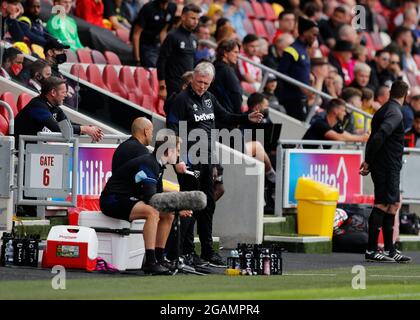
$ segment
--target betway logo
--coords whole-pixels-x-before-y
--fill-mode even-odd
[[[195,121],[197,122],[210,120],[214,120],[214,113],[207,114],[203,113],[204,114],[198,115],[194,114]]]
[[[340,196],[339,197],[339,202],[344,202],[347,196],[347,192],[348,174],[344,158],[340,157],[339,163],[337,168],[336,173],[330,173],[328,164],[310,164],[310,173],[302,176],[311,178],[316,181],[331,185],[332,186],[338,188]]]

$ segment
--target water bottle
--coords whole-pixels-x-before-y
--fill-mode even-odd
[[[14,249],[13,248],[13,240],[11,239],[7,242],[5,250],[5,266],[12,266],[13,264]]]
[[[269,252],[269,250],[267,249],[264,250],[263,259],[263,275],[270,275],[271,273],[271,265],[270,260],[271,260]]]

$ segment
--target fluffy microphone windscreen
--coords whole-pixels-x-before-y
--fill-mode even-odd
[[[160,193],[156,194],[152,197],[150,201],[150,205],[157,209],[158,211],[163,212],[169,212],[185,210],[202,210],[206,207],[207,203],[207,199],[205,194],[201,191],[185,191],[181,192],[172,192]]]

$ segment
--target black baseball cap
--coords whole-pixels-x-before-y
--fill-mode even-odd
[[[44,47],[44,52],[46,53],[48,50],[53,49],[59,50],[68,49],[71,47],[69,46],[64,44],[60,41],[54,38],[50,38],[52,39],[48,40]]]

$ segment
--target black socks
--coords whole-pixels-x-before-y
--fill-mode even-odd
[[[380,209],[376,207],[373,207],[372,211],[369,217],[368,234],[368,245],[367,250],[370,251],[376,251],[377,249],[378,242],[378,238],[380,231],[381,228],[383,224],[384,216],[389,215]]]
[[[155,250],[151,249],[147,249],[145,250],[146,252],[145,251],[146,259],[146,263],[152,264],[156,263],[156,259]]]
[[[164,248],[160,248],[156,247],[155,250],[155,254],[157,262],[161,263],[162,261],[163,263],[164,257]]]
[[[394,251],[393,238],[393,226],[394,228],[395,215],[388,213],[384,215],[383,222],[382,231],[383,229],[384,246],[384,250],[390,252]]]

